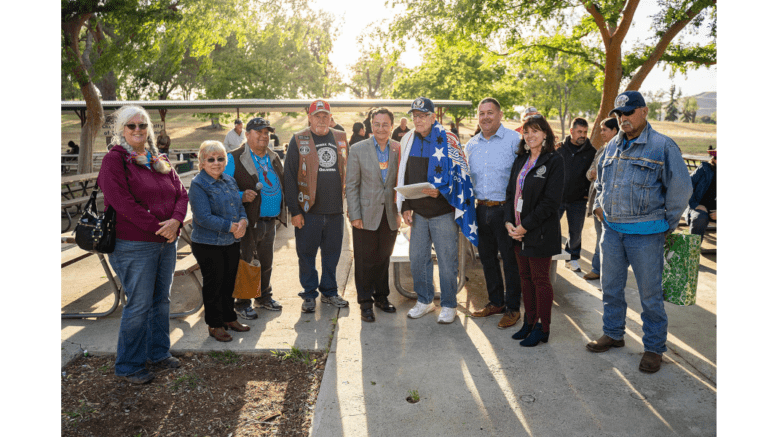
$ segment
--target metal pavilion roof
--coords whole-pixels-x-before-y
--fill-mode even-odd
[[[243,112],[304,112],[315,99],[296,99],[282,100],[260,99],[225,99],[223,100],[152,100],[130,101],[103,101],[102,104],[105,111],[113,111],[124,105],[132,104],[141,106],[147,110],[165,110],[168,114],[230,112],[238,109]],[[366,111],[373,107],[385,107],[393,111],[404,112],[409,110],[413,100],[374,99],[370,100],[326,100],[330,105],[332,112],[361,112]],[[469,108],[473,105],[470,101],[448,100],[433,100],[436,108]],[[86,109],[86,101],[61,101],[61,111],[82,111]]]

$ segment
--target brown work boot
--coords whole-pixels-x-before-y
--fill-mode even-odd
[[[599,273],[589,272],[582,277],[587,280],[592,280],[599,279],[600,277]]]
[[[520,318],[520,312],[507,309],[505,313],[501,319],[498,324],[498,329],[505,329],[514,326]]]
[[[607,351],[612,347],[622,347],[625,345],[625,341],[623,339],[619,340],[615,340],[605,334],[598,339],[592,342],[588,343],[586,347],[589,351],[598,353]]]
[[[472,317],[486,317],[504,312],[504,306],[498,307],[490,303],[488,303],[484,308],[478,311],[472,313]]]
[[[213,328],[208,326],[208,331],[210,336],[214,337],[218,341],[223,342],[227,342],[232,341],[232,337],[227,333],[223,327]]]
[[[645,352],[640,362],[639,366],[639,370],[646,373],[654,373],[660,370],[662,359],[662,355],[652,352]]]
[[[225,330],[230,329],[234,331],[241,332],[245,332],[250,330],[250,326],[243,324],[242,324],[238,321],[236,320],[231,322],[227,322],[223,325]]]

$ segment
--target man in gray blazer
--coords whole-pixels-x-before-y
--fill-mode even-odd
[[[397,211],[395,197],[400,151],[399,143],[390,139],[393,127],[393,113],[385,108],[379,108],[370,115],[374,136],[351,146],[347,165],[346,191],[349,219],[353,227],[353,240],[357,299],[361,309],[361,319],[367,322],[375,322],[373,303],[384,312],[393,313],[397,310],[388,300],[389,288],[389,264],[401,218]]]

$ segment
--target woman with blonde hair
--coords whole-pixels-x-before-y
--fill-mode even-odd
[[[109,255],[109,261],[120,280],[127,302],[123,309],[118,341],[115,374],[131,383],[148,383],[155,377],[145,368],[148,360],[156,367],[177,368],[181,363],[170,354],[169,315],[170,293],[176,261],[177,239],[187,211],[188,196],[186,190],[165,156],[160,155],[154,143],[154,133],[148,113],[140,106],[122,106],[115,114],[111,149],[103,159],[97,182],[104,194],[105,209],[110,205],[117,211],[116,228],[117,238],[114,252]]]
[[[198,155],[200,172],[194,177],[189,191],[193,216],[192,229],[192,252],[199,264],[203,279],[203,287],[204,315],[209,334],[218,341],[227,342],[232,340],[226,329],[242,332],[248,331],[250,327],[237,321],[237,316],[234,310],[232,297],[240,258],[240,240],[245,234],[248,223],[247,217],[235,179],[224,172],[227,163],[226,148],[219,141],[206,141],[201,144]]]

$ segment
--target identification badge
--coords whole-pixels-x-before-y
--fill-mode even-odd
[[[521,198],[519,198],[516,203],[516,209],[515,207],[516,212],[520,212],[522,211],[523,199]]]

